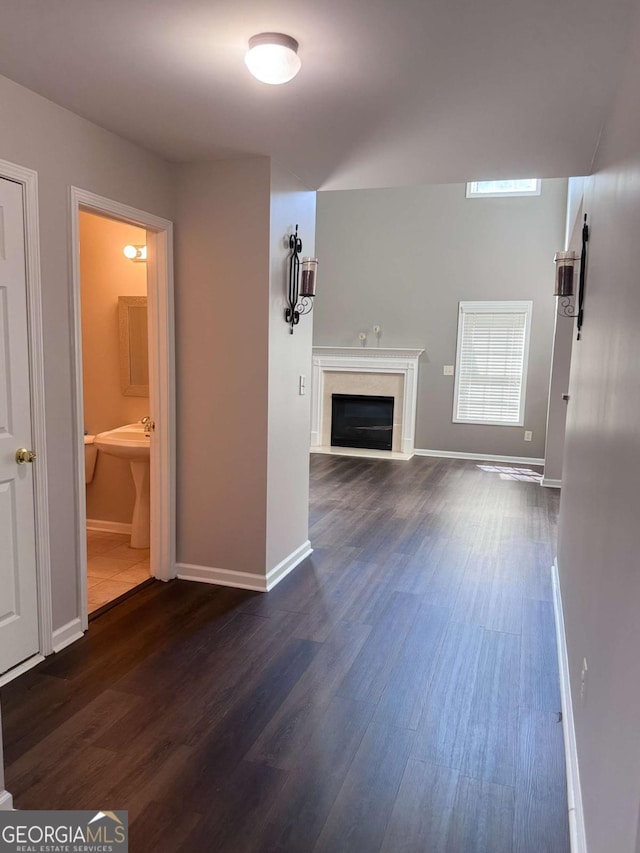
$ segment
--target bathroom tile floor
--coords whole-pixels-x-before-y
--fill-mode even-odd
[[[133,549],[129,547],[130,535],[122,534],[87,531],[88,612],[91,613],[150,578],[149,549]]]

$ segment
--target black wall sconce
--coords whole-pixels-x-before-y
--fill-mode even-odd
[[[289,259],[289,274],[287,300],[288,306],[285,310],[285,320],[290,326],[290,334],[293,334],[293,327],[299,323],[300,316],[310,313],[313,308],[313,298],[315,297],[316,277],[318,262],[317,258],[308,257],[300,259],[300,253],[302,249],[302,242],[298,235],[298,225],[296,225],[295,234],[289,236],[289,246],[291,253]]]
[[[577,340],[581,339],[581,330],[583,323],[587,250],[587,244],[589,240],[589,227],[587,223],[587,214],[585,214],[582,231],[582,249],[580,259],[580,269],[578,299],[577,306],[572,305],[571,298],[574,294],[574,267],[578,260],[575,252],[569,251],[556,253],[554,260],[556,267],[555,295],[558,299],[558,311],[561,316],[572,318],[577,318]]]

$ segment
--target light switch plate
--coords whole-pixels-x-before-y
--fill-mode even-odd
[[[531,442],[532,440],[532,431],[528,430],[527,429],[524,433],[524,441]]]
[[[444,365],[443,368],[443,375],[448,376],[453,376],[454,374],[454,365]]]

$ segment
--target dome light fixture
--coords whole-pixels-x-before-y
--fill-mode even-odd
[[[278,33],[261,33],[250,37],[249,42],[249,49],[245,56],[245,63],[253,76],[260,81],[272,85],[278,85],[288,82],[295,77],[301,67],[301,61],[298,55],[298,42],[289,35]]]

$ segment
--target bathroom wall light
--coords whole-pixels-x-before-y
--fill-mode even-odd
[[[556,252],[554,259],[556,266],[556,273],[554,294],[558,299],[558,311],[561,316],[577,319],[577,339],[580,340],[583,321],[587,254],[587,244],[589,240],[589,227],[587,223],[587,214],[584,214],[582,233],[582,249],[579,261],[576,253],[571,251]],[[574,294],[574,270],[576,262],[580,263],[579,285],[577,306],[572,305],[571,299]]]
[[[147,249],[146,245],[126,245],[123,250],[125,257],[135,262],[145,262],[147,259]]]
[[[289,275],[287,297],[288,306],[285,311],[285,320],[290,326],[290,334],[293,334],[293,327],[299,323],[300,316],[309,313],[313,308],[313,300],[315,296],[318,259],[309,257],[304,258],[300,261],[300,253],[302,249],[302,242],[298,235],[298,226],[296,225],[295,234],[289,236],[289,246],[291,253],[289,257]],[[302,281],[300,284],[300,269],[302,269]]]
[[[278,33],[261,33],[250,37],[249,42],[249,49],[245,56],[245,63],[253,76],[260,81],[272,85],[278,85],[288,82],[294,78],[301,68],[301,61],[297,53],[298,49],[298,42],[289,35]]]

